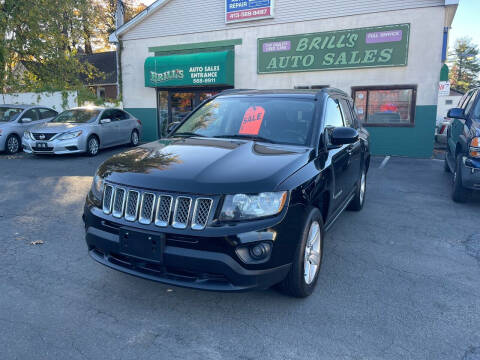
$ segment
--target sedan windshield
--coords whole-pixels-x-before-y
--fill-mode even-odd
[[[0,122],[5,122],[14,121],[20,114],[20,113],[24,110],[20,108],[8,107],[0,107]]]
[[[265,142],[298,145],[308,145],[311,137],[315,104],[313,100],[296,98],[262,97],[243,96],[239,97],[217,98],[207,103],[199,109],[170,136],[196,136],[205,137],[250,139]]]
[[[51,121],[54,123],[86,123],[93,122],[97,117],[100,112],[99,110],[87,109],[76,109],[72,110],[68,110],[61,113],[56,118]]]

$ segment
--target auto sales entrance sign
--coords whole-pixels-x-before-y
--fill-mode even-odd
[[[274,0],[226,0],[226,15],[225,19],[226,23],[240,22],[245,21],[255,20],[273,17],[274,7]]]
[[[258,39],[258,74],[285,72],[292,72],[379,67],[406,66],[408,57],[410,24],[396,24],[383,26],[333,31]]]

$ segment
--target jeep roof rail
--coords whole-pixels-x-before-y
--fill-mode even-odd
[[[246,91],[251,91],[256,89],[227,89],[222,91],[221,90],[220,94],[226,94],[239,92]]]

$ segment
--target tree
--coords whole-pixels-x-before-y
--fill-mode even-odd
[[[471,38],[461,38],[456,41],[452,55],[453,65],[450,72],[450,81],[453,87],[465,91],[472,87],[476,86],[480,83],[478,76],[480,72],[480,60],[478,56],[479,52],[478,46],[472,42]]]
[[[10,91],[39,91],[72,89],[81,85],[81,79],[87,77],[94,77],[95,69],[87,63],[81,62],[77,55],[79,49],[90,51],[91,46],[88,42],[93,14],[90,10],[91,0],[37,0],[33,3],[26,0],[2,0],[0,4],[0,88],[1,92]],[[19,73],[15,71],[20,63],[28,71]]]
[[[0,0],[0,92],[27,91],[46,91],[74,89],[82,85],[82,80],[95,78],[100,75],[93,66],[82,60],[79,54],[90,54],[96,49],[110,49],[108,35],[115,30],[115,11],[118,0]],[[126,17],[132,16],[146,7],[130,1],[126,6]],[[28,71],[17,71],[20,68]]]
[[[118,0],[92,0],[92,9],[94,6],[96,15],[95,20],[95,31],[92,35],[92,43],[96,49],[112,50],[108,39],[110,34],[116,30],[115,21]],[[124,22],[128,21],[146,8],[144,4],[137,1],[127,1],[123,0],[124,14]]]

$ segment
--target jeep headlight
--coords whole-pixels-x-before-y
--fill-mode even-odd
[[[73,139],[78,137],[82,134],[82,130],[77,130],[79,131],[73,131],[64,133],[60,135],[57,139],[60,140],[66,140]]]
[[[104,182],[104,180],[97,172],[94,177],[92,182],[91,191],[96,200],[101,201],[103,196]]]
[[[275,215],[281,212],[285,205],[287,198],[287,192],[268,192],[252,195],[243,194],[227,195],[224,202],[220,216],[220,220],[234,221],[239,220],[244,220],[267,217]]]

